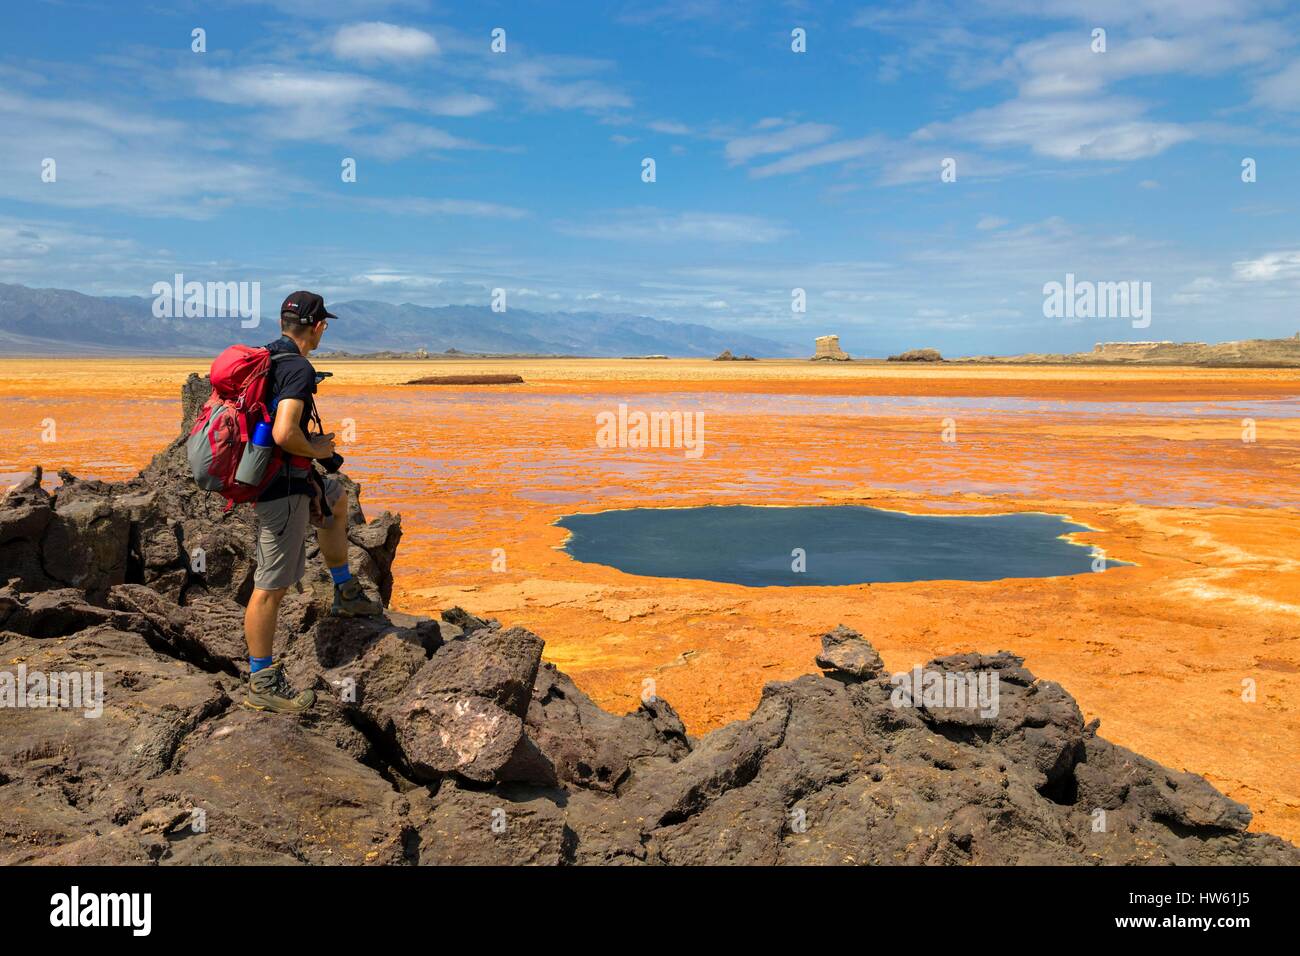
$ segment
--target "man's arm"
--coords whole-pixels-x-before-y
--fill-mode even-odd
[[[278,402],[272,429],[273,440],[285,453],[309,458],[324,459],[331,457],[334,453],[333,432],[310,440],[299,425],[304,407],[304,400],[284,398]]]

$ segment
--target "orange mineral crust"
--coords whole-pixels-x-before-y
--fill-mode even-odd
[[[1108,738],[1170,766],[1198,772],[1256,812],[1252,827],[1300,840],[1300,379],[1295,370],[944,366],[920,368],[861,363],[556,360],[365,361],[318,358],[316,366],[335,372],[318,394],[326,426],[355,438],[340,447],[369,512],[392,509],[404,515],[394,605],[430,612],[454,604],[533,629],[546,640],[546,654],[601,705],[618,713],[634,708],[648,680],[698,734],[750,713],[764,683],[809,672],[821,632],[843,622],[868,636],[893,671],[958,651],[1012,649],[1037,676],[1064,684]],[[1054,512],[1095,529],[1075,537],[1135,566],[1051,579],[764,588],[632,575],[568,557],[558,517],[602,509],[739,504],[859,504],[924,513]],[[179,384],[202,360],[43,360],[0,359],[0,479],[36,464],[86,477],[119,478],[132,474],[176,432]],[[604,448],[597,444],[598,414],[628,410],[703,412],[705,446],[698,458],[679,448]],[[412,377],[519,374],[523,385],[404,386]],[[796,543],[815,561],[817,541]]]

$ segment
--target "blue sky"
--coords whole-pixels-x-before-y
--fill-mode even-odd
[[[1219,340],[1293,334],[1300,329],[1300,16],[1293,4],[1228,0],[1069,0],[878,4],[686,2],[558,4],[279,0],[275,2],[68,2],[13,4],[0,43],[0,281],[138,296],[179,270],[199,281],[261,281],[266,302],[300,286],[320,290],[330,301],[363,298],[431,305],[489,302],[491,288],[506,288],[509,307],[630,313],[732,328],[798,343],[831,331],[856,355],[932,345],[952,354],[1074,350],[1119,339]],[[1151,282],[1152,325],[1139,331],[1128,320],[1044,318],[1043,286],[1070,273],[1082,280]],[[792,289],[806,290],[807,313],[791,312]],[[1257,161],[1257,182],[1242,182],[1243,158]],[[492,29],[505,29],[506,52],[490,51]],[[357,182],[340,179],[345,157],[357,160]],[[807,52],[792,52],[792,29],[806,30]],[[956,160],[956,182],[940,181],[944,158]],[[655,159],[657,182],[642,182],[643,158]],[[206,53],[191,50],[193,29],[206,30]],[[56,160],[56,181],[41,181],[44,159]],[[1105,29],[1106,52],[1092,51],[1094,28]]]

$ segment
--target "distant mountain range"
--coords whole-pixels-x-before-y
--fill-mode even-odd
[[[756,336],[635,315],[588,312],[543,313],[513,308],[499,314],[487,307],[466,305],[435,307],[366,301],[328,303],[340,317],[329,326],[322,348],[356,353],[427,350],[432,353],[455,349],[469,353],[549,354],[604,357],[661,354],[677,357],[714,357],[725,349],[766,357],[806,354],[808,350]],[[278,299],[262,303],[260,325],[251,329],[242,328],[238,318],[155,318],[153,297],[98,297],[61,289],[39,289],[0,283],[0,354],[208,354],[236,341],[260,345],[278,336]]]

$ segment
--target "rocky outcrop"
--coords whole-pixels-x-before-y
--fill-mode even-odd
[[[935,363],[944,361],[939,351],[932,348],[919,348],[905,351],[897,355],[888,356],[888,362],[912,362]]]
[[[51,494],[35,474],[0,500],[0,541],[9,582],[0,589],[0,863],[592,864],[843,863],[1259,864],[1300,862],[1300,850],[1273,836],[1246,832],[1251,813],[1193,774],[1174,771],[1104,740],[1061,686],[1037,679],[1013,653],[952,655],[892,676],[869,641],[845,626],[824,635],[817,663],[826,673],[767,685],[752,715],[695,740],[666,701],[651,696],[624,717],[607,713],[543,657],[538,636],[452,607],[436,619],[390,612],[378,620],[338,620],[323,615],[327,596],[310,581],[286,597],[276,646],[295,684],[318,690],[316,709],[299,719],[256,713],[238,707],[243,682],[242,600],[250,564],[252,527],[240,509],[227,513],[192,490],[173,443],[134,481],[111,485],[65,478]],[[385,595],[400,526],[392,515],[350,529],[358,564]],[[199,570],[184,560],[195,546],[217,557]],[[75,537],[79,555],[63,556],[55,549]]]
[[[481,385],[504,384],[524,384],[524,379],[516,374],[461,374],[457,375],[428,376],[406,381],[405,385]]]
[[[811,360],[818,361],[847,361],[851,359],[850,355],[842,350],[839,345],[838,335],[826,335],[815,338],[815,352]]]
[[[757,361],[754,357],[750,355],[735,356],[728,348],[715,357],[714,361]]]

